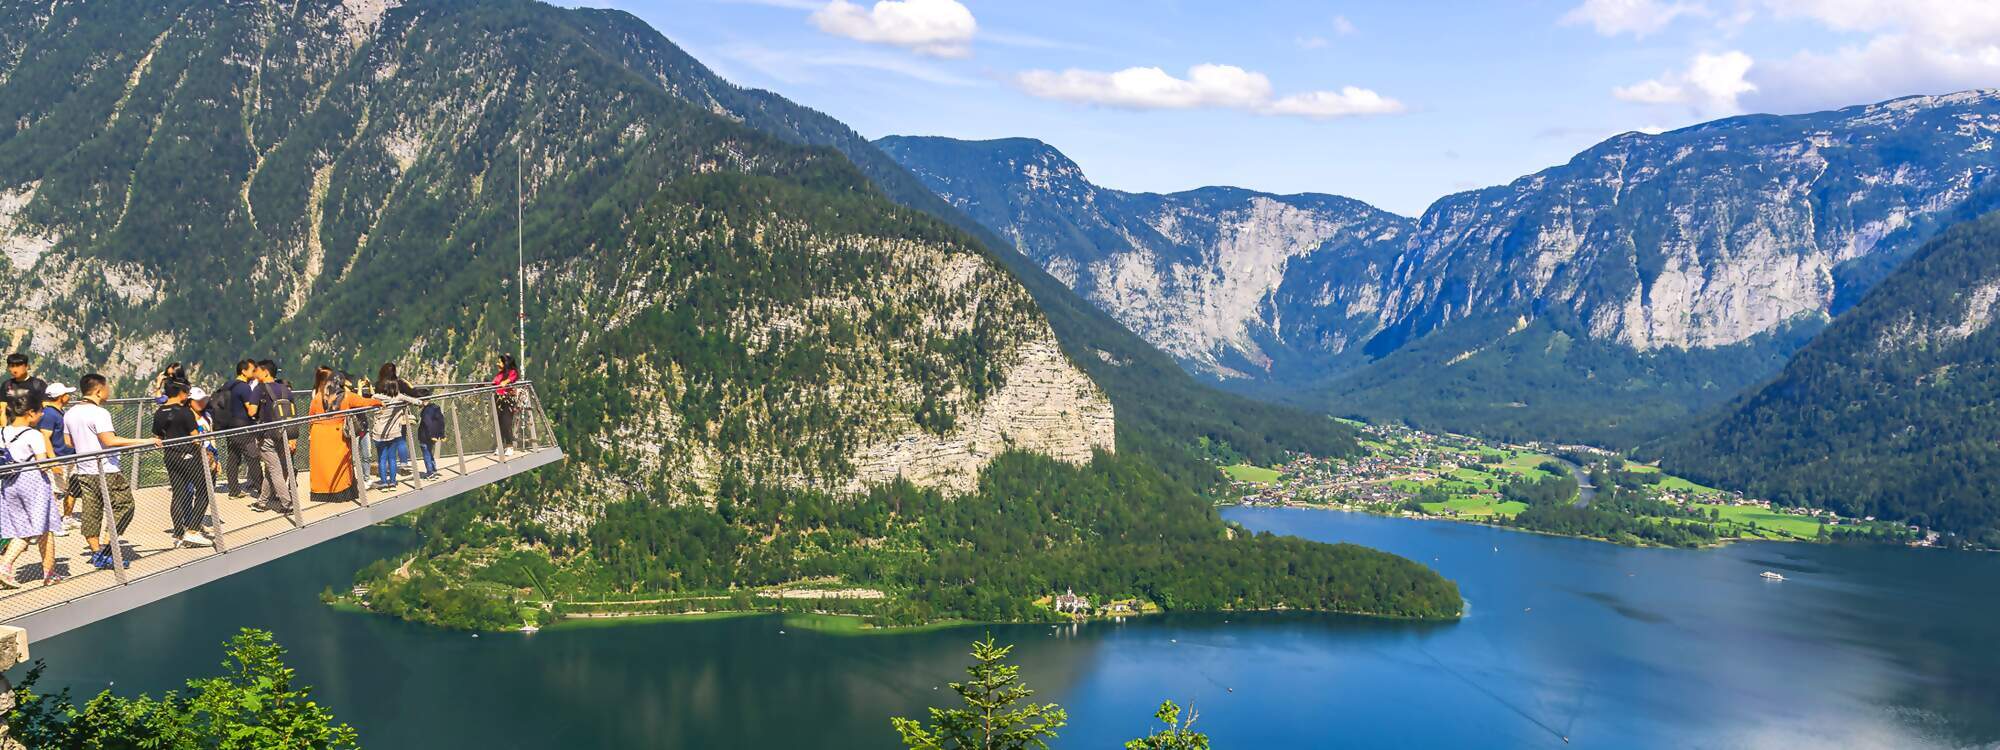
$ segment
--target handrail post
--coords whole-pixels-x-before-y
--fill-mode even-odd
[[[412,488],[420,487],[423,472],[418,469],[421,459],[421,446],[417,445],[415,428],[406,421],[403,427],[403,437],[405,441],[405,447],[410,456],[409,460],[405,463],[410,467],[412,476],[410,483]],[[400,465],[397,475],[400,482]]]
[[[214,546],[218,553],[228,552],[224,539],[222,512],[215,500],[213,475],[209,462],[207,447],[195,443],[197,460],[201,468],[202,491],[207,499],[207,517],[213,521],[209,524]],[[217,444],[212,439],[207,444],[211,446]]]
[[[287,434],[288,427],[272,427],[272,437],[276,442],[276,452],[282,481],[286,484],[290,507],[289,514],[296,528],[304,526],[303,505],[297,491],[296,477],[293,468],[291,453],[293,448]]]
[[[494,457],[504,462],[508,459],[505,452],[506,445],[501,428],[496,389],[488,392],[486,400],[492,419],[496,444]]]
[[[364,507],[368,505],[366,484],[364,480],[361,432],[359,415],[352,415],[346,417],[347,423],[355,426],[348,439],[350,444],[351,458],[351,474],[356,501]]]
[[[118,533],[118,519],[108,487],[108,475],[104,473],[103,458],[95,459],[98,470],[95,482],[103,509],[102,527],[110,554],[114,576],[120,585],[126,584],[127,580],[121,542]]]
[[[456,452],[457,469],[460,476],[466,476],[466,449],[460,425],[459,411],[460,399],[455,399],[448,412],[450,420],[450,440]]]
[[[137,454],[133,454],[134,460],[125,468],[128,474],[128,488],[135,493],[139,489],[138,470],[141,460],[139,460]],[[145,410],[144,403],[135,404],[135,427],[133,436],[137,438],[147,434],[145,423]]]
[[[541,440],[537,426],[537,420],[531,417],[524,420],[523,417],[531,412],[539,413],[538,400],[531,386],[517,388],[515,392],[517,408],[516,417],[516,428],[518,432],[525,424],[529,444],[540,448]]]

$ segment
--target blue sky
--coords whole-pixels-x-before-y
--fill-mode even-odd
[[[583,4],[628,10],[737,84],[769,89],[841,119],[870,138],[891,134],[1039,138],[1067,153],[1098,184],[1125,190],[1170,191],[1220,183],[1283,193],[1312,191],[1347,195],[1411,216],[1447,193],[1498,183],[1568,160],[1575,152],[1620,131],[1671,128],[1742,112],[1802,112],[1917,94],[2000,86],[2000,0],[1524,0],[1505,2],[1169,2],[918,0],[597,0]]]

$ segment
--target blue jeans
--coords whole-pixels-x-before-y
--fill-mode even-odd
[[[397,478],[399,463],[408,461],[410,457],[406,438],[400,437],[392,440],[376,442],[377,460],[377,468],[380,482],[384,484],[394,484]]]
[[[425,474],[429,475],[437,473],[434,455],[434,442],[427,440],[420,443],[422,457],[425,467]]]

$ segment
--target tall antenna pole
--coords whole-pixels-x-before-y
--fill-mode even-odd
[[[524,250],[524,193],[523,189],[524,155],[524,146],[517,145],[517,329],[518,335],[517,366],[521,372],[526,373],[525,338],[525,273]]]

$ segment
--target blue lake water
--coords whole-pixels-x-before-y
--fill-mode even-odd
[[[1708,551],[1643,550],[1473,526],[1306,510],[1230,509],[1225,515],[1254,529],[1379,547],[1429,564],[1459,583],[1472,608],[1461,623],[1422,624],[1306,614],[1175,615],[1072,627],[982,626],[896,635],[834,636],[786,628],[776,617],[660,623],[475,638],[322,607],[314,597],[323,586],[343,587],[358,566],[409,547],[408,535],[377,528],[34,646],[52,685],[158,691],[217,669],[222,642],[241,625],[272,629],[317,695],[376,748],[615,747],[890,747],[889,715],[919,715],[963,669],[967,643],[988,631],[1012,644],[1029,685],[1071,712],[1060,748],[1113,747],[1146,731],[1161,698],[1192,704],[1219,747],[1565,747],[1736,747],[1963,747],[2000,743],[2000,556],[1884,548],[1749,544]],[[1776,584],[1758,577],[1763,569],[1791,578]]]

